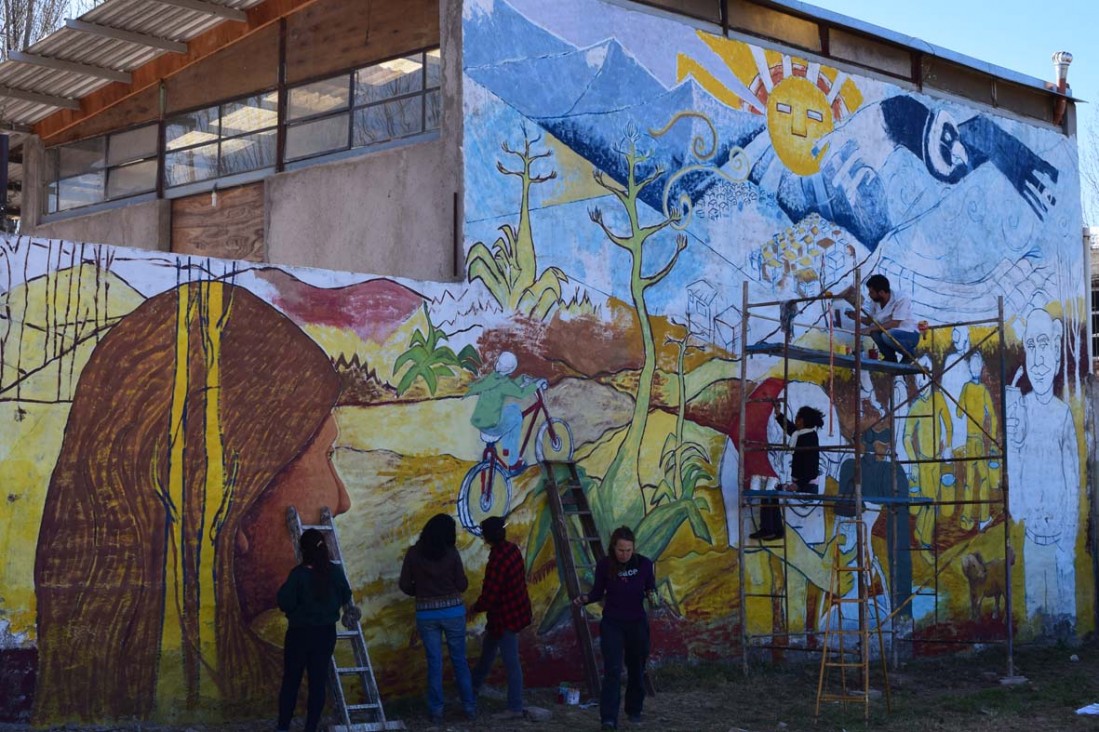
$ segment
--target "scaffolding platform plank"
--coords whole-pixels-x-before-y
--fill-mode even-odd
[[[854,496],[849,494],[845,495],[827,495],[785,491],[759,490],[748,490],[742,492],[743,498],[753,498],[808,502],[828,504],[849,504],[854,502]],[[931,505],[934,501],[927,496],[911,495],[897,497],[889,496],[863,496],[863,503],[894,505]]]
[[[827,365],[831,364],[837,367],[855,368],[855,355],[834,354],[824,351],[793,345],[786,346],[780,342],[760,342],[746,346],[747,355],[757,355],[786,356],[790,359],[805,362]],[[865,356],[861,361],[862,369],[869,371],[902,375],[923,373],[918,365],[907,363],[898,363],[871,359]]]

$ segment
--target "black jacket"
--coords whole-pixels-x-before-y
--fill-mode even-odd
[[[820,471],[819,443],[817,431],[815,429],[798,436],[793,454],[791,470],[791,479],[796,482],[809,482],[817,478]],[[794,422],[788,420],[781,414],[776,411],[775,418],[779,425],[783,427],[787,435],[792,435],[798,430]]]

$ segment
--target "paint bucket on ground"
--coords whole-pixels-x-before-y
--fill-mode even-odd
[[[568,688],[566,696],[566,701],[568,705],[578,705],[580,701],[580,690],[576,688]]]

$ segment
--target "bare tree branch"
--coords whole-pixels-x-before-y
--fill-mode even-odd
[[[100,4],[105,0],[73,0],[70,5],[69,0],[3,0],[0,19],[0,52],[5,59],[14,51],[22,50],[59,27],[67,14],[79,16]]]
[[[595,181],[599,186],[612,193],[624,206],[628,206],[628,195],[626,190],[618,185],[615,181],[607,179],[602,171],[597,168],[593,170],[593,177]]]
[[[594,223],[598,224],[608,238],[616,245],[624,249],[628,249],[629,239],[618,235],[609,229],[603,220],[603,215],[601,209],[597,208],[589,209],[589,217]]]
[[[676,237],[676,250],[667,264],[658,272],[650,276],[641,278],[649,285],[655,284],[668,275],[674,267],[680,255],[687,247],[688,241],[686,235],[681,234]]]
[[[1093,122],[1081,130],[1080,163],[1081,194],[1084,220],[1085,224],[1090,226],[1099,225],[1099,122]]]

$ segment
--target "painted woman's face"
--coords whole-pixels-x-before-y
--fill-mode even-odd
[[[296,560],[286,520],[287,507],[294,506],[305,524],[319,524],[322,507],[329,506],[334,516],[344,513],[351,507],[348,492],[330,460],[338,431],[334,417],[328,416],[315,437],[296,458],[283,469],[263,492],[243,520],[236,538],[236,560],[234,565],[239,597],[245,621],[274,606],[276,592]]]

